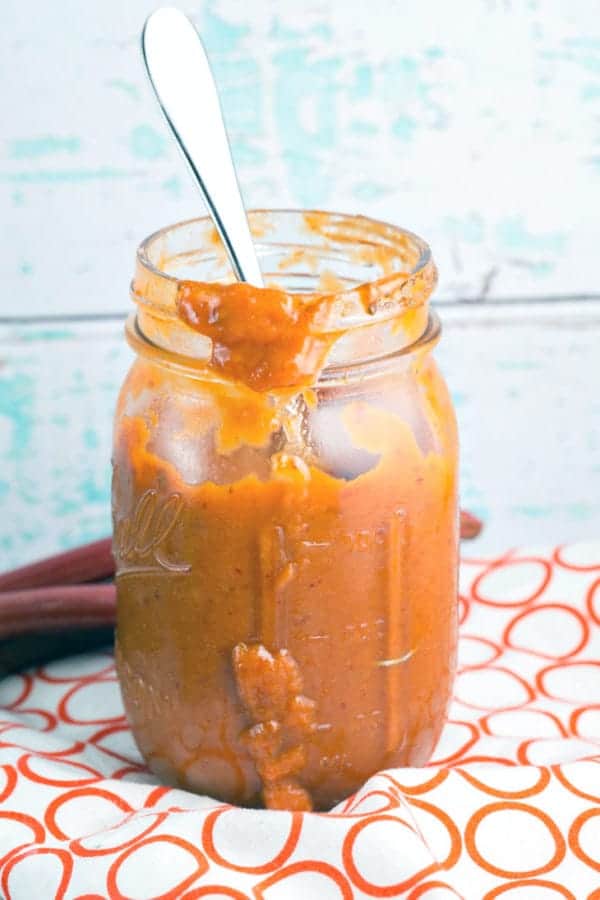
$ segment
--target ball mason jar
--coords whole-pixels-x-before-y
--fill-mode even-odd
[[[241,805],[296,809],[329,809],[381,768],[426,764],[444,723],[455,667],[457,631],[457,435],[451,400],[431,353],[441,333],[437,317],[427,306],[437,275],[427,244],[410,232],[365,218],[331,213],[269,210],[250,213],[251,226],[267,288],[234,283],[218,240],[208,220],[185,221],[152,235],[139,248],[131,292],[138,309],[125,330],[136,357],[121,390],[116,414],[113,463],[113,514],[118,602],[116,658],[124,704],[137,743],[150,768],[168,783]]]

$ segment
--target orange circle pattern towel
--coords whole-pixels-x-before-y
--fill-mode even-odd
[[[600,544],[578,545],[547,551],[511,551],[495,559],[463,559],[461,573],[459,672],[449,720],[428,768],[387,770],[370,779],[357,793],[328,813],[290,813],[236,808],[158,784],[142,765],[124,718],[112,658],[107,652],[70,659],[0,681],[0,895],[7,900],[90,900],[232,898],[236,900],[340,900],[400,897],[431,900],[510,898],[600,900]]]

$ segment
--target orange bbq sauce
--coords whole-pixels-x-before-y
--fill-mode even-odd
[[[323,336],[321,327],[328,314],[327,301],[306,306],[279,290],[180,282],[175,303],[180,321],[213,341],[210,378],[192,380],[141,358],[134,366],[121,394],[115,439],[113,493],[118,599],[117,663],[125,707],[139,746],[150,767],[169,782],[234,803],[290,809],[327,809],[357,789],[372,774],[384,767],[425,764],[442,728],[455,666],[457,533],[456,428],[446,387],[428,350],[414,360],[414,377],[435,449],[424,451],[408,423],[389,405],[358,395],[343,402],[336,423],[348,446],[370,461],[364,470],[349,474],[274,444],[287,400],[295,393],[311,408],[319,392],[318,378],[338,333]],[[224,457],[242,445],[267,449],[268,470],[254,474],[237,473],[234,463],[226,483],[186,480],[162,452],[152,430],[159,412],[139,414],[129,408],[131,398],[159,391],[176,407],[181,394],[196,392],[203,397],[202,413],[180,416],[181,439],[202,431]]]

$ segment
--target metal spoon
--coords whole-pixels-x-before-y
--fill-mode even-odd
[[[142,52],[148,75],[164,115],[202,192],[211,216],[223,243],[236,278],[263,287],[263,280],[255,251],[235,170],[217,91],[204,46],[192,22],[179,9],[164,7],[148,16],[142,34]]]

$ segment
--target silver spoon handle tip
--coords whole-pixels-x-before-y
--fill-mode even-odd
[[[165,7],[157,10],[148,17],[142,33],[142,52],[148,75],[164,115],[200,188],[216,228],[222,240],[235,275],[238,279],[262,287],[263,282],[233,162],[218,95],[206,52],[196,28],[182,12],[174,8]]]

